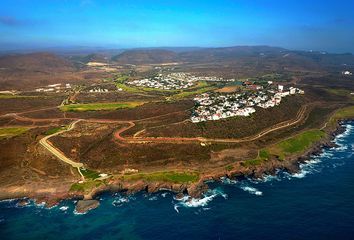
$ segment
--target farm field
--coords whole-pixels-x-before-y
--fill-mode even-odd
[[[93,111],[110,110],[114,110],[128,108],[134,108],[142,105],[146,102],[122,102],[118,103],[100,103],[80,104],[74,104],[61,106],[60,109],[62,111],[80,112],[89,111]]]

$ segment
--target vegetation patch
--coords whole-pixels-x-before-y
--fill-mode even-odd
[[[338,110],[331,118],[330,120],[330,124],[332,125],[336,124],[337,121],[341,119],[349,119],[354,118],[354,106],[350,106],[350,107],[343,108]]]
[[[169,97],[168,96],[168,100],[179,100],[188,97],[212,91],[216,89],[216,87],[214,86],[210,86],[207,82],[203,81],[201,81],[193,88],[188,90],[182,91]]]
[[[70,191],[81,192],[89,192],[93,189],[97,187],[98,187],[104,183],[100,181],[96,181],[90,180],[92,181],[86,181],[82,183],[75,183],[71,185],[70,190]]]
[[[224,168],[228,171],[234,170],[233,169],[235,168],[231,165],[229,165]]]
[[[116,76],[114,80],[113,80],[117,88],[118,89],[122,89],[122,90],[127,92],[138,93],[143,91],[139,89],[138,88],[126,85],[125,83],[129,78],[129,76],[127,75],[121,74],[123,75]]]
[[[199,178],[199,174],[194,172],[176,172],[170,171],[172,172],[164,172],[144,173],[128,175],[124,175],[123,178],[125,180],[143,180],[153,182],[166,182],[179,183],[183,183],[196,182]]]
[[[310,130],[300,134],[283,141],[269,148],[271,154],[279,157],[280,160],[283,160],[287,155],[299,153],[303,152],[316,142],[318,141],[326,135],[324,131],[318,130]]]
[[[349,89],[337,88],[330,88],[326,89],[329,93],[344,97],[348,97],[352,99],[353,101],[354,99],[354,95],[351,95],[352,91],[348,90]]]
[[[42,96],[31,96],[27,95],[29,96],[24,95],[8,94],[0,94],[0,99],[8,99],[21,98],[26,99],[39,98]]]
[[[5,138],[9,138],[20,135],[24,133],[30,129],[26,127],[15,127],[13,128],[0,128],[0,139]]]
[[[259,165],[263,162],[268,160],[270,158],[270,154],[268,150],[266,149],[260,149],[257,158],[244,161],[242,164],[242,165],[247,167],[251,166],[255,166]]]
[[[51,135],[64,130],[68,127],[66,126],[62,126],[60,127],[55,127],[50,129],[45,132],[45,135]]]
[[[71,111],[75,112],[92,111],[109,110],[113,110],[127,108],[134,108],[142,105],[146,102],[139,102],[135,101],[137,102],[129,102],[109,103],[99,103],[79,104],[73,104],[61,106],[60,109],[62,111]]]
[[[267,148],[260,150],[257,158],[244,161],[242,165],[247,167],[251,166],[255,166],[259,165],[273,157],[278,158],[280,160],[284,160],[286,156],[288,156],[292,154],[296,154],[301,153],[305,151],[315,143],[321,139],[327,134],[323,131],[319,130],[309,130],[285,140]]]
[[[85,179],[89,179],[94,180],[98,178],[100,178],[100,176],[98,172],[84,168],[80,168],[80,172],[82,173],[85,178]]]

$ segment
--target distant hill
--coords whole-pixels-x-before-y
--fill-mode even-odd
[[[10,69],[14,70],[37,71],[50,72],[71,71],[75,71],[73,64],[67,60],[50,53],[31,53],[29,54],[7,55],[0,57],[0,68]]]
[[[90,54],[82,58],[82,62],[86,63],[91,62],[96,62],[105,63],[109,61],[109,57],[103,54]]]
[[[175,52],[167,50],[159,49],[146,49],[144,50],[127,50],[120,54],[115,56],[111,59],[112,61],[124,64],[151,64],[160,63],[173,62],[177,61],[178,54]]]
[[[8,55],[0,56],[0,89],[3,90],[15,89],[20,90],[32,90],[37,87],[57,83],[73,83],[81,80],[83,78],[75,73],[78,71],[70,61],[62,58],[50,53],[32,53],[28,54]]]
[[[202,62],[225,61],[238,59],[244,57],[257,57],[263,54],[268,55],[280,55],[282,51],[285,51],[286,49],[276,47],[260,46],[239,46],[235,47],[213,48],[170,48],[170,50],[162,49],[141,49],[127,50],[120,54],[113,57],[112,60],[113,61],[121,63],[136,64],[141,64],[175,62],[179,61],[190,62]]]
[[[347,68],[350,69],[354,68],[354,56],[351,54],[332,54],[324,52],[308,51],[298,51],[290,50],[278,47],[264,46],[236,46],[232,47],[208,48],[176,48],[176,52],[173,48],[165,48],[139,49],[127,50],[120,54],[113,57],[111,61],[124,64],[154,64],[175,62],[211,64],[223,64],[230,69],[224,71],[237,73],[244,72],[248,69],[252,72],[273,71],[297,71],[320,72],[325,70],[333,72],[340,72]],[[214,69],[216,73],[221,70]]]
[[[236,60],[245,57],[254,57],[274,55],[280,55],[283,51],[287,50],[282,48],[277,47],[259,46],[236,46],[234,47],[212,48],[207,48],[193,51],[185,52],[179,54],[179,58],[184,61],[191,62],[198,62],[219,61]]]
[[[299,55],[307,58],[321,65],[326,66],[346,66],[346,65],[350,66],[354,66],[354,55],[350,53],[340,54],[331,54],[324,52],[315,52],[295,51],[295,53]]]

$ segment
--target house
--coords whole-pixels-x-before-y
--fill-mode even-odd
[[[278,85],[278,91],[281,92],[284,90],[284,86],[282,85]]]
[[[343,71],[342,74],[345,75],[351,76],[353,74],[349,71]]]

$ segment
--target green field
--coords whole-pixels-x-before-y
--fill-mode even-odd
[[[76,112],[91,111],[110,110],[114,110],[126,108],[134,108],[142,105],[146,102],[121,102],[117,103],[99,103],[79,104],[73,104],[61,106],[60,109],[62,111],[69,111]]]
[[[257,158],[248,160],[244,162],[243,161],[243,166],[255,166],[260,164],[264,161],[266,161],[270,158],[270,154],[268,150],[266,149],[260,149]]]
[[[301,153],[305,151],[315,143],[322,139],[327,134],[323,131],[319,130],[309,130],[304,132],[285,140],[278,143],[265,149],[260,150],[257,158],[248,160],[243,163],[244,166],[253,166],[258,165],[265,161],[271,157],[276,157],[280,160],[282,160],[286,157],[292,154],[296,154]],[[354,106],[350,106],[337,110],[328,123],[333,126],[341,119],[349,119],[354,118]]]
[[[94,180],[98,178],[100,178],[100,177],[99,173],[92,170],[81,168],[80,167],[80,172],[82,173],[85,178],[85,179],[89,179]]]
[[[20,135],[24,133],[29,130],[29,128],[23,127],[16,127],[12,128],[0,128],[0,139],[4,138],[8,138]]]
[[[216,89],[216,87],[212,86],[210,86],[207,82],[203,81],[199,81],[201,82],[198,82],[197,86],[194,87],[184,91],[182,91],[169,97],[168,96],[168,100],[179,100],[188,97],[200,94],[207,92],[212,91]]]
[[[117,88],[121,88],[124,92],[125,91],[133,93],[139,93],[143,92],[142,90],[136,87],[126,85],[126,84],[118,82],[115,83],[115,84]]]
[[[344,97],[349,98],[352,100],[354,100],[354,95],[351,95],[352,91],[348,90],[349,89],[337,88],[328,88],[325,90],[329,92],[329,93]]]
[[[118,88],[120,88],[125,91],[128,92],[137,93],[141,93],[142,91],[142,90],[138,88],[133,86],[129,86],[124,83],[129,79],[129,76],[127,75],[119,75],[121,76],[116,76],[113,80],[118,90]]]
[[[130,78],[127,76],[121,76],[115,78],[114,82],[117,88],[121,88],[123,90],[127,92],[135,93],[152,92],[159,92],[173,94],[175,94],[169,97],[168,96],[168,100],[177,100],[194,95],[203,93],[209,91],[211,91],[215,89],[215,87],[210,87],[208,83],[205,81],[199,81],[196,86],[193,87],[188,89],[182,90],[176,90],[170,89],[170,90],[154,88],[144,87],[140,87],[128,85],[127,86],[126,81]]]
[[[144,173],[128,175],[124,175],[123,178],[125,180],[144,180],[152,182],[161,182],[182,183],[196,182],[199,178],[199,174],[190,172],[157,172],[153,173]]]
[[[0,94],[0,99],[13,99],[17,98],[15,99],[21,98],[25,99],[40,98],[44,96],[34,96],[18,95],[14,94],[16,95],[8,94]]]
[[[280,159],[284,159],[287,156],[293,154],[304,152],[306,150],[316,142],[317,142],[326,135],[324,131],[318,130],[310,130],[300,134],[283,141],[269,148],[271,154],[278,156]]]
[[[332,125],[336,124],[337,121],[341,119],[350,119],[354,118],[354,106],[350,106],[350,107],[343,108],[336,111],[336,112],[331,118],[329,123]]]
[[[304,152],[308,149],[315,143],[322,139],[327,134],[323,131],[319,130],[309,130],[304,132],[290,138],[282,141],[272,146],[260,150],[257,158],[248,160],[243,163],[244,166],[254,166],[259,165],[265,161],[266,161],[272,157],[276,157],[280,160],[284,160],[287,156]]]
[[[71,185],[70,190],[71,191],[85,192],[89,192],[93,189],[97,187],[98,187],[104,183],[101,181],[96,181],[90,180],[92,181],[88,181],[81,183],[75,183]]]
[[[56,127],[52,128],[46,131],[45,134],[46,135],[51,135],[66,129],[66,127]]]

